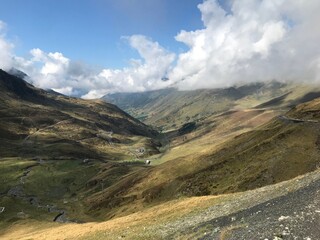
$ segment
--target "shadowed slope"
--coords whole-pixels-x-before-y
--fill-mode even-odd
[[[117,157],[124,158],[132,155],[120,147],[131,143],[137,142],[138,138],[153,138],[158,134],[150,128],[130,116],[115,106],[101,101],[89,101],[52,94],[40,89],[36,88],[17,77],[10,75],[3,71],[0,71],[0,90],[1,94],[0,113],[0,126],[1,136],[5,147],[1,147],[0,151],[3,157],[8,156],[16,156],[17,151],[20,156],[35,157],[33,156],[52,157],[77,157],[77,156],[98,158],[105,157],[113,157],[108,152],[118,152]],[[150,139],[149,147],[151,152],[157,150]],[[111,142],[119,145],[110,146]],[[48,156],[48,151],[53,154]]]

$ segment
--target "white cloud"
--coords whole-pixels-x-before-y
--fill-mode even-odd
[[[102,89],[98,90],[90,90],[90,91],[81,97],[84,99],[95,99],[99,98],[103,96],[107,93],[108,93],[108,90],[106,89]]]
[[[170,74],[170,79],[177,82],[177,86],[183,89],[189,89],[207,87],[225,87],[240,82],[261,81],[273,79],[284,80],[308,80],[319,81],[319,69],[315,63],[320,56],[320,48],[316,46],[320,39],[320,30],[318,26],[320,19],[320,2],[316,0],[305,1],[265,0],[239,0],[231,2],[231,11],[227,12],[214,0],[207,0],[198,6],[201,12],[204,25],[203,29],[188,32],[182,31],[176,36],[176,40],[186,44],[190,48],[187,52],[180,54],[177,64]]]
[[[0,67],[6,70],[10,69],[13,63],[12,60],[13,56],[12,51],[14,47],[15,46],[8,41],[7,42],[5,34],[6,28],[6,24],[0,20]]]
[[[262,28],[263,34],[260,40],[259,41],[254,43],[253,46],[254,51],[261,54],[263,58],[265,56],[266,58],[269,53],[269,51],[273,44],[281,40],[285,34],[286,32],[283,22],[269,22],[271,23],[266,23]]]
[[[124,38],[132,48],[136,49],[140,55],[142,59],[131,59],[131,66],[123,69],[94,69],[85,64],[72,61],[59,52],[47,53],[39,49],[32,49],[30,52],[30,58],[28,59],[16,56],[11,57],[11,46],[4,38],[3,42],[8,46],[2,53],[7,55],[14,60],[6,66],[10,67],[14,67],[27,73],[30,77],[26,79],[36,86],[47,89],[52,89],[63,94],[70,95],[78,95],[84,98],[99,98],[109,92],[124,91],[142,91],[164,87],[169,83],[164,83],[161,79],[170,69],[172,64],[175,59],[175,54],[168,52],[156,42],[142,35],[134,35],[129,37]],[[0,68],[6,65],[0,63]],[[0,55],[1,59],[7,59],[4,57]]]
[[[92,89],[89,93],[82,97],[86,98],[94,98],[103,96],[107,92],[117,91],[121,92],[142,91],[162,88],[170,84],[160,80],[171,70],[171,66],[175,59],[175,54],[171,53],[167,51],[157,43],[146,37],[141,35],[132,35],[134,36],[124,38],[129,42],[130,46],[137,50],[142,59],[131,59],[131,66],[120,70],[104,69],[95,77],[95,80],[101,84],[101,88]]]
[[[72,87],[68,86],[61,88],[53,88],[51,89],[59,93],[66,95],[72,95],[74,92]]]

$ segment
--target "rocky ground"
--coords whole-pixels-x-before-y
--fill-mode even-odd
[[[308,240],[320,238],[320,180],[317,181],[304,188],[258,205],[248,209],[223,217],[206,222],[199,225],[194,230],[205,228],[209,230],[203,237],[199,237],[199,239],[218,239],[223,236],[226,239],[261,239],[265,240],[270,239],[276,240],[285,239],[301,239]]]
[[[236,240],[243,239],[250,240],[254,239],[271,240],[291,239],[304,240],[315,240],[320,239],[320,178],[319,171],[315,172],[291,181],[247,192],[241,193],[233,198],[226,201],[224,204],[212,206],[204,211],[178,220],[164,225],[157,230],[162,231],[162,236],[166,239],[228,239]]]

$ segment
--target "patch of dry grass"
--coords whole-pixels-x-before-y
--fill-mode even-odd
[[[232,194],[227,194],[216,196],[211,196],[184,198],[172,201],[126,216],[117,218],[100,223],[70,224],[65,224],[49,223],[34,221],[23,221],[17,222],[5,231],[0,232],[0,237],[4,239],[21,239],[25,240],[30,239],[38,240],[45,239],[53,240],[68,239],[88,239],[92,240],[105,239],[117,239],[121,237],[128,239],[166,239],[170,234],[175,233],[174,239],[194,239],[199,236],[199,232],[195,231],[185,232],[184,230],[201,223],[217,217],[226,216],[238,211],[286,194],[301,188],[320,178],[319,170],[293,179],[288,181],[254,190]],[[228,237],[228,233],[244,226],[242,225],[237,225],[223,229],[219,229],[219,233],[222,239]],[[221,208],[222,204],[225,207]]]

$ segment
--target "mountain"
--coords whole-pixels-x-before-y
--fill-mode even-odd
[[[114,105],[106,103],[100,100],[84,100],[60,95],[36,88],[18,77],[0,70],[0,199],[1,229],[21,219],[35,219],[43,221],[91,221],[95,219],[89,212],[90,206],[85,205],[85,199],[105,187],[111,186],[125,176],[147,167],[142,158],[158,153],[161,145],[159,141],[159,134],[151,128],[132,117]],[[102,173],[107,174],[106,178],[96,182],[95,177]]]
[[[108,104],[102,101],[88,101],[59,95],[36,88],[19,78],[8,74],[4,71],[0,71],[0,89],[1,95],[0,112],[1,116],[0,123],[0,129],[3,143],[0,149],[1,156],[6,157],[16,156],[17,151],[21,157],[32,157],[37,156],[43,158],[79,157],[104,158],[112,158],[111,153],[115,151],[108,142],[109,138],[114,142],[121,144],[130,141],[134,135],[141,138],[154,138],[157,134],[155,131],[130,116],[112,104]],[[119,149],[117,152],[117,158],[129,158],[128,153]],[[151,143],[148,149],[153,152],[156,149]],[[112,138],[108,137],[112,131]],[[48,150],[50,153],[48,157]]]
[[[158,159],[152,159],[153,166],[135,171],[123,177],[115,183],[89,196],[86,203],[100,219],[106,219],[100,223],[68,224],[58,226],[51,223],[43,223],[41,230],[35,229],[32,222],[19,222],[6,231],[2,231],[2,236],[9,239],[28,239],[33,237],[39,239],[57,239],[63,235],[66,239],[115,239],[119,238],[138,239],[289,239],[317,239],[320,233],[318,228],[319,192],[320,174],[319,170],[320,98],[295,106],[287,112],[281,110],[259,109],[248,109],[228,111],[206,119],[208,128],[214,128],[208,131],[202,126],[180,136],[176,136],[171,139],[173,145]],[[107,178],[113,167],[108,166],[92,179],[98,181]]]
[[[204,89],[188,91],[182,91],[172,88],[139,93],[121,93],[107,94],[103,99],[118,106],[140,120],[161,130],[169,130],[179,128],[184,124],[190,122],[196,122],[213,115],[232,109],[242,109],[255,107],[260,108],[284,108],[288,110],[290,107],[313,99],[320,96],[320,86],[290,83],[283,83],[275,81],[271,81],[266,83],[254,83],[222,89]]]
[[[29,76],[25,73],[15,68],[11,68],[8,72],[10,74],[19,78],[24,79],[28,77]]]
[[[317,224],[319,204],[318,190],[320,175],[319,170],[320,102],[317,87],[304,86],[274,82],[253,84],[225,89],[208,89],[186,92],[168,89],[139,94],[115,94],[120,101],[137,113],[147,110],[145,122],[153,122],[153,128],[161,122],[162,134],[129,115],[116,106],[101,100],[83,100],[53,93],[36,88],[16,76],[0,71],[0,189],[0,239],[116,239],[120,238],[137,239],[226,239],[283,238],[287,233],[300,239],[318,236]],[[207,113],[191,118],[185,118],[203,111]]]
[[[212,120],[211,127],[208,122],[206,125],[210,130],[200,127],[193,132],[173,138],[169,149],[163,154],[152,160],[155,166],[137,174],[124,179],[117,184],[117,188],[107,189],[94,195],[88,199],[91,206],[98,208],[112,203],[130,211],[130,201],[135,209],[145,205],[152,205],[183,197],[210,195],[217,195],[249,190],[285,181],[306,173],[316,170],[319,163],[320,107],[320,98],[305,104],[299,105],[287,113],[281,112],[275,113],[268,110],[240,110],[217,116]],[[116,201],[118,199],[126,199],[122,202]]]

